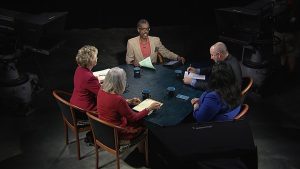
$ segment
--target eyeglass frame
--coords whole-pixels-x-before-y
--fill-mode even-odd
[[[139,27],[138,29],[142,31],[150,31],[150,27],[146,28]]]

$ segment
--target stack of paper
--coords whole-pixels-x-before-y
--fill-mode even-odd
[[[106,70],[97,71],[93,72],[93,75],[97,77],[99,81],[104,80],[106,75],[110,69],[104,69]]]
[[[145,100],[136,106],[132,108],[134,109],[132,110],[139,111],[137,112],[144,110],[144,109],[149,107],[152,103],[156,102],[160,103],[160,104],[162,107],[163,103],[156,101],[152,99],[147,99]],[[153,110],[147,114],[150,115],[153,111]]]
[[[196,79],[205,80],[205,75],[201,75],[186,71],[185,72],[184,77],[189,77],[193,79]]]

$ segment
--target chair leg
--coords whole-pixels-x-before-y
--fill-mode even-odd
[[[69,142],[68,135],[68,127],[66,123],[64,121],[64,127],[65,139],[65,143],[67,146]]]
[[[96,169],[98,169],[98,164],[99,166],[98,159],[99,161],[98,147],[96,143],[94,143],[95,147],[96,159]]]
[[[148,136],[146,136],[145,141],[145,157],[146,167],[149,167],[149,160],[148,147]]]
[[[118,151],[116,155],[117,169],[120,169],[120,159]]]
[[[80,148],[79,135],[77,130],[75,130],[76,140],[76,145],[77,143],[76,147],[77,145],[77,155],[79,161],[81,159],[80,154]]]

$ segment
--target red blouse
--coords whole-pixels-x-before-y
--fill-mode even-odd
[[[149,38],[146,43],[142,43],[142,41],[140,41],[140,45],[141,51],[144,57],[145,58],[150,56],[151,52],[151,50],[150,43]]]
[[[119,133],[121,138],[124,139],[130,139],[141,132],[142,130],[141,126],[137,125],[139,124],[141,119],[145,117],[150,112],[146,109],[145,109],[139,112],[134,112],[128,105],[128,104],[125,99],[121,96],[117,94],[114,94],[108,93],[100,89],[98,93],[97,102],[97,108],[98,116],[99,118],[116,125],[121,126],[127,129],[126,131],[120,131]]]
[[[91,70],[78,66],[75,72],[74,77],[74,87],[71,99],[70,98],[70,103],[79,107],[85,110],[96,110],[97,99],[97,95],[101,85],[100,85],[98,80],[93,74]]]

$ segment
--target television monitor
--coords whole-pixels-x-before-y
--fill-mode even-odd
[[[233,41],[237,41],[244,44],[248,44],[254,41],[259,38],[260,33],[261,29],[261,19],[260,12],[256,10],[252,10],[244,8],[238,7],[232,7],[230,8],[224,8],[216,9],[215,12],[219,35],[221,39],[225,39]]]
[[[215,10],[216,20],[220,37],[221,39],[225,39],[233,41],[241,42],[242,44],[261,43],[266,43],[272,40],[273,34],[273,20],[274,2],[269,0],[257,0],[245,6],[241,7],[220,8]]]

